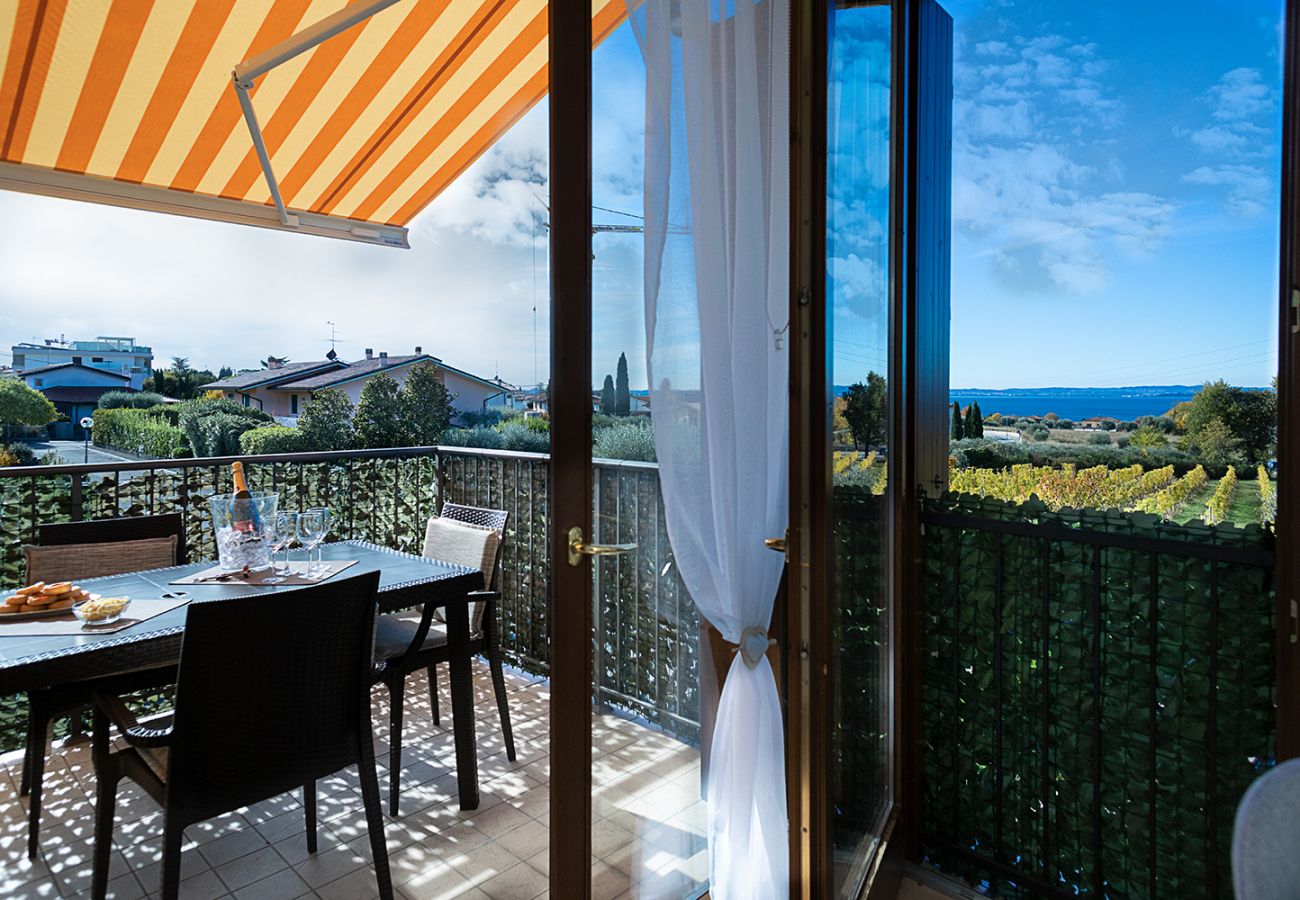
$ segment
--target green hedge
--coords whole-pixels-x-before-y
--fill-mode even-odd
[[[96,445],[114,448],[143,456],[169,459],[190,456],[190,448],[181,430],[149,410],[130,408],[97,409],[94,416],[93,441]]]
[[[144,409],[164,404],[165,399],[163,395],[154,392],[116,391],[108,391],[101,395],[97,404],[100,410],[121,408]]]
[[[302,436],[296,428],[278,425],[256,427],[242,433],[239,438],[240,452],[245,455],[276,454],[298,452],[304,449]]]
[[[1081,469],[1097,466],[1124,468],[1137,464],[1148,470],[1173,465],[1177,474],[1182,475],[1203,464],[1211,478],[1223,477],[1227,464],[1209,464],[1195,456],[1173,447],[1154,448],[1103,446],[1083,444],[1005,442],[986,439],[970,439],[952,442],[950,452],[959,467],[1002,468],[1017,464],[1058,467],[1069,462]]]

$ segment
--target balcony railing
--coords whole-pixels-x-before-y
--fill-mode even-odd
[[[965,497],[931,503],[924,511],[925,559],[924,797],[923,842],[930,862],[999,896],[1124,896],[1214,898],[1230,894],[1229,853],[1234,808],[1249,782],[1274,759],[1274,535],[1264,529],[1165,524],[1150,516],[1088,510],[1051,513],[1042,507]]]
[[[502,645],[510,663],[535,674],[548,673],[549,513],[547,456],[460,448],[406,448],[241,457],[252,489],[278,491],[286,509],[329,506],[334,513],[332,539],[360,538],[405,551],[420,552],[426,521],[442,500],[505,509],[510,513],[503,553],[499,623]],[[656,465],[597,459],[594,465],[598,497],[595,540],[638,544],[635,554],[599,561],[595,568],[596,670],[600,702],[635,713],[684,741],[698,741],[698,619],[669,553]],[[178,512],[183,515],[192,558],[216,556],[207,497],[230,490],[231,457],[0,469],[0,584],[14,588],[25,576],[24,544],[35,543],[39,524],[82,519]],[[23,717],[20,697],[0,700],[0,750],[19,746]]]
[[[1263,529],[1160,524],[1150,517],[1092,511],[1058,513],[969,497],[932,502],[924,510],[925,617],[923,845],[927,861],[998,896],[1121,895],[1215,897],[1227,891],[1232,813],[1243,789],[1274,757],[1273,534]],[[549,670],[549,504],[547,456],[458,447],[244,457],[253,488],[279,491],[288,509],[328,504],[335,512],[334,534],[419,552],[426,520],[441,498],[510,512],[503,557],[500,626],[503,647],[515,666],[543,675]],[[638,544],[636,554],[599,560],[594,573],[596,672],[600,702],[634,713],[687,741],[698,740],[698,620],[669,550],[656,465],[604,460],[595,462],[596,541]],[[34,542],[39,523],[179,511],[195,557],[213,555],[207,496],[230,490],[228,458],[0,469],[0,578],[9,587],[23,579],[23,543]],[[873,810],[853,803],[877,795],[886,775],[878,731],[883,609],[867,598],[880,596],[881,498],[836,491],[837,633],[847,651],[835,751],[843,763],[835,786],[841,813],[866,828]],[[18,698],[0,699],[0,748],[18,746],[23,718]]]

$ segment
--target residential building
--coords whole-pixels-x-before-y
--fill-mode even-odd
[[[487,379],[449,365],[416,347],[414,354],[398,356],[366,349],[364,358],[351,363],[335,360],[283,364],[276,367],[244,373],[204,385],[205,390],[221,390],[227,398],[266,412],[287,424],[293,424],[314,393],[326,389],[337,389],[345,393],[354,404],[358,402],[362,391],[370,379],[383,372],[401,385],[414,366],[422,363],[434,365],[440,379],[453,396],[453,408],[460,412],[480,412],[491,406],[506,406],[506,400],[517,388],[498,379]]]
[[[144,381],[152,375],[153,352],[150,347],[137,344],[134,337],[99,336],[92,340],[68,340],[62,335],[56,339],[46,339],[43,343],[25,342],[14,344],[11,348],[13,368],[21,373],[36,369],[63,364],[70,364],[123,374],[129,377],[131,389],[142,390]]]
[[[108,391],[131,390],[131,377],[127,374],[70,362],[24,370],[20,377],[30,387],[43,393],[66,419],[51,423],[48,436],[57,440],[82,440],[86,435],[79,423],[83,417],[93,416],[101,396]]]

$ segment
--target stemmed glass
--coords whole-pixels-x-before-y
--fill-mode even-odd
[[[267,583],[282,583],[293,573],[289,563],[289,550],[297,536],[297,514],[283,511],[277,513],[269,524],[268,535],[272,554],[284,551],[284,564],[274,566],[271,575],[263,580]]]
[[[321,558],[315,565],[311,561],[311,553],[319,548],[328,533],[329,519],[328,509],[320,508],[312,508],[298,515],[297,533],[299,540],[308,552],[307,576],[313,578],[318,577],[326,569]],[[323,550],[320,555],[323,557]]]

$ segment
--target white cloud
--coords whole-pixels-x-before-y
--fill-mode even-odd
[[[1206,91],[1204,102],[1210,110],[1210,122],[1201,128],[1177,134],[1187,137],[1205,157],[1208,163],[1185,174],[1182,179],[1185,183],[1219,189],[1225,207],[1233,216],[1250,219],[1264,212],[1274,191],[1274,180],[1262,164],[1276,154],[1276,141],[1272,126],[1276,111],[1273,87],[1265,83],[1258,68],[1234,68],[1226,73]]]
[[[1182,176],[1185,183],[1226,188],[1225,203],[1230,212],[1244,218],[1254,217],[1265,211],[1273,194],[1273,180],[1261,167],[1241,164],[1227,164],[1212,167],[1204,166]]]
[[[955,106],[953,221],[978,248],[973,257],[990,259],[1008,286],[1036,293],[1093,294],[1107,286],[1113,254],[1146,254],[1158,248],[1168,232],[1173,205],[1152,191],[1125,184],[1125,171],[1108,142],[1126,112],[1106,79],[1111,66],[1093,43],[1068,41],[1058,34],[976,44],[974,64],[959,64]]]

